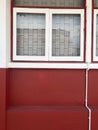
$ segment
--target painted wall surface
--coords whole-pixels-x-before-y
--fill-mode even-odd
[[[35,129],[33,130],[62,130],[60,129],[65,130],[88,130],[88,121],[87,116],[88,118],[88,111],[84,108],[83,110],[80,106],[80,108],[71,108],[73,107],[68,108],[64,107],[62,111],[61,107],[59,110],[58,108],[50,109],[51,108],[45,109],[46,108],[42,109],[41,108],[37,109],[32,109],[34,108],[27,110],[29,109],[21,109],[21,108],[17,110],[18,109],[9,109],[7,112],[7,130],[22,130],[22,129],[26,130],[30,129],[29,130]]]
[[[92,116],[91,117],[92,121],[91,119],[92,123],[92,130],[98,130],[98,70],[90,70],[89,73],[89,89],[88,93],[89,91],[88,95],[88,99],[89,103],[88,101],[90,107],[92,111]]]
[[[0,69],[0,116],[0,129],[5,130],[13,130],[13,129],[17,130],[26,129],[24,130],[31,129],[35,129],[37,130],[42,129],[46,129],[50,130],[59,129],[57,130],[68,128],[66,129],[79,130],[83,130],[81,129],[87,130],[88,128],[88,111],[85,106],[86,75],[86,71],[84,70],[66,70],[46,69]],[[97,70],[89,70],[88,74],[88,99],[89,107],[90,107],[92,111],[91,118],[91,130],[97,130],[98,128],[97,124],[98,112],[98,96],[97,92],[98,72]]]
[[[91,48],[92,44],[92,24],[93,26],[92,20],[93,16],[92,15],[92,4],[95,0],[86,0],[86,9],[85,14],[86,19],[85,44],[85,63],[74,63],[74,67],[70,62],[69,64],[65,63],[60,65],[60,64],[54,64],[52,68],[52,62],[50,66],[52,69],[46,68],[42,69],[39,67],[41,64],[33,64],[28,63],[30,65],[26,70],[27,64],[22,70],[23,64],[13,63],[11,62],[10,53],[10,41],[12,37],[10,37],[11,32],[10,21],[11,11],[10,13],[11,5],[11,0],[0,0],[0,130],[59,130],[98,130],[98,90],[97,86],[98,82],[98,63],[92,63],[92,57],[93,57]],[[91,111],[91,115],[89,114],[90,112],[86,106],[87,105]],[[59,67],[54,69],[56,65]],[[14,69],[18,67],[20,69]],[[88,76],[86,72],[87,72],[88,70]],[[91,123],[90,121],[91,118]],[[87,100],[87,104],[86,103]]]
[[[10,69],[9,74],[9,87],[8,92],[9,98],[8,96],[9,102],[7,103],[11,106],[41,106],[47,105],[58,106],[66,105],[69,106],[81,106],[85,105],[85,70],[61,70],[53,69],[55,70],[48,69],[50,70],[44,69],[41,70],[37,69]]]
[[[6,120],[6,69],[0,69],[0,130],[5,130]]]
[[[85,106],[85,70],[67,70],[47,69],[9,69],[9,75],[8,73],[9,83],[7,93],[7,130],[20,130],[24,129],[25,130],[29,129],[30,130],[34,129],[37,130],[66,130],[64,129],[73,130],[87,130],[88,128],[88,111]]]

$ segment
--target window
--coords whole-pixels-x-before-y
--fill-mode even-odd
[[[93,51],[93,59],[94,61],[98,61],[98,0],[94,0],[94,36],[93,34],[94,39],[94,43],[93,48],[94,48]]]
[[[14,25],[13,32],[14,36],[13,41],[13,47],[14,51],[13,52],[13,56],[14,60],[44,60],[49,61],[47,60],[68,61],[74,60],[76,61],[81,60],[79,61],[83,60],[83,20],[84,17],[83,10],[65,10],[59,9],[59,11],[55,9],[28,9],[18,8],[14,8]]]
[[[51,10],[50,13],[50,23],[52,23],[50,31],[50,48],[49,53],[50,55],[49,60],[64,61],[70,61],[74,60],[75,61],[79,61],[83,60],[83,30],[84,26],[83,24],[84,18],[83,14],[84,16],[83,10],[59,10],[59,13],[58,10]]]
[[[84,5],[84,0],[14,0],[14,5],[17,6],[26,6],[41,7],[83,7]]]
[[[82,8],[80,9],[63,9],[57,8],[59,9],[53,8],[55,9],[47,8],[26,8],[17,7],[13,8],[13,60],[24,61],[83,61],[84,57],[84,18],[83,1],[79,0],[69,0],[71,1],[65,0],[60,0],[54,1],[50,0],[50,1],[43,0],[39,1],[35,0],[31,0],[23,2],[25,0],[15,0],[14,2],[16,6],[21,5],[26,6],[24,5],[31,6],[29,5],[37,6],[41,5],[42,7],[45,6],[60,6],[62,7],[67,6],[71,7],[71,6],[75,7],[77,6]]]
[[[98,7],[98,0],[94,0],[94,6],[95,8]]]
[[[98,10],[95,10],[94,13],[94,49],[93,54],[94,52],[93,56],[94,54],[94,61],[98,61]]]
[[[13,59],[16,60],[25,60],[29,61],[47,60],[48,58],[48,16],[47,16],[48,14],[46,9],[42,10],[38,9],[28,9],[18,8],[14,8],[13,21]]]

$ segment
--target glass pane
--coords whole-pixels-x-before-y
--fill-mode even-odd
[[[80,26],[81,28],[80,21],[80,15],[78,14],[70,15],[72,14],[55,14],[53,15],[52,30],[52,56],[80,56]]]
[[[94,7],[98,7],[98,0],[94,0]]]
[[[83,0],[14,0],[14,5],[19,6],[55,6],[64,7],[62,6],[69,7],[83,7]]]
[[[96,25],[96,56],[98,56],[98,16],[97,14]]]
[[[22,13],[18,13],[17,16],[17,55],[36,56],[45,56],[45,14],[34,14]]]

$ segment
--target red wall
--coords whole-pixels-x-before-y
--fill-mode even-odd
[[[10,69],[8,79],[9,77],[9,83],[7,91],[7,105],[8,103],[7,110],[7,130],[28,130],[26,129],[33,130],[31,129],[38,130],[66,130],[64,129],[71,130],[87,130],[88,128],[88,111],[85,107],[85,70],[67,70],[45,69]]]
[[[85,97],[85,70],[38,70],[26,69],[28,70],[20,69],[11,69],[9,73],[9,83],[10,83],[8,91],[9,98],[8,96],[9,102],[8,100],[9,106],[32,106],[38,105],[37,106],[47,105],[60,106],[65,105],[70,106],[68,105],[76,106],[80,106],[84,105]]]
[[[6,81],[7,70],[5,69],[0,69],[0,130],[5,130],[6,128],[6,124],[5,126],[6,122],[6,85],[7,79]]]
[[[91,127],[92,125],[92,130],[98,130],[98,70],[90,70],[89,73],[89,89],[88,93],[89,91],[88,96],[88,102],[90,107],[92,111],[91,116],[92,114],[91,120],[92,118],[91,122],[92,121]]]
[[[0,90],[0,94],[1,98],[0,99],[0,130],[47,130],[66,130],[64,129],[71,130],[88,130],[88,111],[85,106],[85,93],[86,88],[85,87],[86,82],[85,70],[66,70],[46,69],[8,69],[10,70],[1,69],[0,72],[0,84],[1,82]]]
[[[88,100],[89,98],[88,102],[89,100],[89,106],[98,106],[98,70],[90,70],[89,73],[89,93]]]
[[[87,110],[84,108],[85,109],[77,108],[62,108],[64,109],[58,108],[51,108],[50,110],[49,106],[47,110],[46,108],[40,109],[42,108],[37,109],[31,108],[33,109],[23,109],[21,108],[17,110],[18,109],[9,109],[7,113],[7,130],[88,130],[88,119],[87,121],[88,114]]]

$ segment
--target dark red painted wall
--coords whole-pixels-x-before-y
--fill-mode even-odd
[[[79,106],[84,105],[85,97],[85,70],[43,70],[45,69],[41,70],[25,69],[27,70],[21,69],[11,69],[9,75],[9,79],[10,83],[8,91],[9,106],[32,106],[38,105],[36,106],[49,105],[57,106],[60,105],[70,105]]]
[[[5,69],[0,69],[0,130],[5,130],[6,126],[6,78],[7,70]]]
[[[96,107],[91,107],[91,112],[92,110],[91,115],[92,115],[91,118],[91,130],[98,130],[98,106]]]
[[[88,128],[88,111],[85,107],[85,70],[67,70],[45,69],[10,69],[8,79],[9,77],[9,83],[7,91],[7,105],[8,103],[7,110],[7,130],[34,130],[66,130],[64,129],[71,130],[87,130]]]
[[[38,110],[31,108],[33,109],[9,109],[7,113],[7,119],[8,121],[7,130],[88,130],[88,121],[87,116],[88,118],[88,113],[86,109],[84,107],[84,109],[80,107],[80,108],[75,107],[77,108],[69,107],[71,108],[65,108],[61,109],[56,108],[52,109],[48,108],[49,109],[36,109]]]
[[[90,70],[89,73],[89,91],[88,102],[89,100],[88,104],[89,102],[89,106],[98,106],[98,70]]]
[[[0,90],[0,130],[34,130],[66,130],[64,129],[71,130],[88,130],[88,111],[85,107],[85,70],[66,70],[46,69],[11,69],[5,70],[7,69],[1,69],[0,72],[0,85],[1,83]]]
[[[98,70],[89,70],[89,85],[88,98],[88,102],[92,112],[91,115],[91,124],[92,130],[98,130]]]

